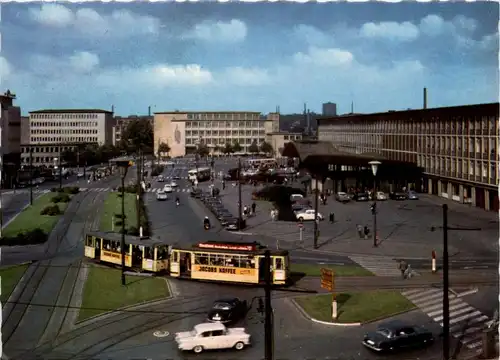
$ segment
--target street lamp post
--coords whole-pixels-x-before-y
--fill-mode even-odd
[[[54,159],[53,157],[54,164],[54,168],[56,171],[56,175],[58,172],[59,180],[59,189],[63,188],[62,187],[62,177],[61,160],[59,156],[59,158],[55,157]]]
[[[373,246],[376,247],[378,246],[377,241],[377,206],[376,185],[376,177],[378,169],[378,168],[381,163],[380,161],[370,161],[369,164],[371,167],[373,175],[373,200],[374,202],[372,206],[373,222]]]
[[[238,210],[238,230],[241,230],[242,224],[242,198],[241,179],[241,159],[239,156],[238,161]]]
[[[126,285],[125,278],[125,179],[128,169],[130,165],[129,161],[117,161],[117,165],[119,169],[121,177],[121,219],[122,223],[121,234],[121,282],[124,287]]]

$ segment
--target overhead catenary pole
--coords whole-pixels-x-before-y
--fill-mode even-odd
[[[241,158],[238,158],[238,207],[238,230],[241,230],[242,224],[242,197],[241,178]]]
[[[61,157],[62,153],[61,150],[61,145],[59,148],[59,189],[62,189],[62,161]]]
[[[443,204],[442,208],[443,212],[443,225],[443,279],[443,323],[443,360],[449,360],[450,356],[450,329],[449,302],[449,280],[448,257],[448,208],[447,204]]]
[[[273,337],[274,333],[273,324],[273,312],[271,299],[272,285],[272,260],[270,251],[266,249],[265,254],[265,269],[264,267],[265,275],[265,360],[273,360]]]
[[[318,199],[319,195],[318,182],[318,176],[316,176],[315,181],[315,192],[314,190],[315,196],[315,210],[314,229],[314,249],[318,249]]]
[[[2,238],[3,234],[3,209],[2,198],[2,194],[1,190],[3,189],[3,156],[4,155],[0,154],[0,239]]]
[[[136,156],[136,160],[137,182],[136,199],[137,219],[137,229],[140,233],[141,226],[140,221],[141,216],[140,201],[140,195],[142,190],[141,187],[141,173],[140,175],[141,167],[141,150],[139,149],[137,154]],[[143,235],[139,233],[139,237]]]
[[[125,223],[126,219],[125,218],[125,174],[121,176],[121,183],[122,187],[121,192],[122,197],[121,198],[121,212],[122,216],[121,239],[121,282],[124,287],[126,285],[125,276],[125,228],[126,230]]]
[[[33,205],[33,154],[31,146],[28,147],[29,153],[29,158],[30,176],[29,174],[30,180],[30,205]]]

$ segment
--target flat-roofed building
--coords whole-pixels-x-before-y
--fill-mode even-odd
[[[29,165],[29,153],[28,148],[31,147],[33,152],[33,165],[38,166],[43,165],[52,166],[55,158],[59,157],[62,152],[70,149],[74,149],[80,145],[90,144],[107,145],[113,144],[113,128],[114,122],[113,113],[109,111],[96,109],[59,109],[55,110],[38,110],[29,113],[29,123],[30,135],[29,144],[22,144],[21,149],[22,154],[21,157],[22,164]]]
[[[266,142],[270,144],[273,148],[275,157],[281,157],[281,154],[286,144],[289,142],[302,140],[304,134],[300,133],[291,132],[287,132],[281,131],[283,132],[272,132],[266,134]]]
[[[260,144],[266,140],[266,134],[275,131],[279,131],[279,113],[264,115],[258,112],[227,111],[213,112],[202,111],[198,112],[187,112],[178,111],[174,112],[159,112],[154,114],[154,147],[156,152],[160,143],[167,143],[171,149],[170,155],[174,157],[181,156],[195,152],[199,143],[206,144],[212,154],[219,154],[227,142],[233,144],[237,142],[242,148],[241,153],[246,153],[251,144],[255,141]]]
[[[16,99],[16,95],[7,90],[5,93],[0,95],[0,174],[1,186],[6,187],[11,187],[15,178],[15,175],[20,165],[21,122],[21,112],[20,107],[14,105],[14,99]]]
[[[352,114],[320,119],[318,121],[318,140],[329,141],[340,150],[355,153],[377,153],[388,159],[415,163],[422,168],[425,176],[422,182],[422,191],[464,203],[469,203],[488,210],[498,211],[499,155],[499,103],[484,104],[402,111],[393,111],[371,114]]]

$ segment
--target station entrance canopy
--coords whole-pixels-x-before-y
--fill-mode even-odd
[[[302,141],[300,142],[290,142],[285,145],[281,156],[298,158],[300,162],[300,167],[305,168],[314,175],[318,175],[338,178],[348,176],[355,172],[359,172],[363,168],[371,173],[369,161],[381,161],[377,174],[377,178],[391,180],[396,179],[415,179],[421,177],[422,173],[422,169],[413,163],[388,159],[378,154],[365,153],[357,154],[341,151],[330,142],[322,141]],[[341,167],[346,166],[358,170],[347,171]]]

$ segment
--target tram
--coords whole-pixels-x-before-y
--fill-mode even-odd
[[[125,266],[132,269],[149,272],[157,273],[168,272],[169,259],[169,255],[168,245],[150,240],[141,240],[134,236],[125,235]],[[110,232],[90,232],[86,234],[85,243],[85,257],[89,258],[97,262],[113,265],[117,265],[121,266],[121,234]]]
[[[206,241],[187,248],[173,247],[170,259],[170,276],[175,277],[209,281],[249,284],[262,284],[265,280],[265,252],[266,248],[257,243],[239,243]],[[271,251],[272,270],[272,281],[274,285],[285,285],[289,279],[290,274],[289,255],[287,251]]]

